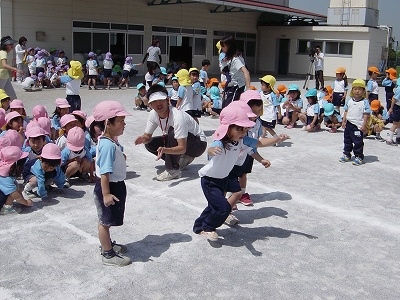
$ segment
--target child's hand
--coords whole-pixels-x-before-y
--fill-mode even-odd
[[[25,199],[25,203],[26,201],[25,206],[32,207],[33,205],[33,201],[30,199]]]
[[[210,147],[208,151],[208,154],[211,156],[216,156],[221,154],[223,150],[221,147]]]
[[[147,140],[145,136],[142,135],[142,136],[137,137],[134,142],[136,146],[137,145],[142,144]]]
[[[103,201],[105,206],[107,207],[111,205],[114,205],[115,203],[121,201],[118,198],[111,194],[105,194],[107,195],[103,195]]]
[[[267,168],[271,166],[271,164],[269,160],[263,159],[259,162],[266,168]]]
[[[279,137],[280,142],[282,142],[288,139],[290,139],[290,136],[286,134],[281,134],[277,137]]]
[[[367,133],[367,129],[365,125],[362,125],[360,129],[361,132],[366,133]]]
[[[157,150],[157,154],[156,161],[157,161],[161,158],[164,153],[165,149],[165,147],[159,147]]]
[[[345,129],[346,127],[346,121],[343,120],[342,124],[342,128]]]

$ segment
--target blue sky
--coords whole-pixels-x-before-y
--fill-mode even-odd
[[[400,41],[400,17],[399,18],[400,6],[400,0],[380,0],[378,5],[379,11],[379,25],[388,25],[393,27],[393,33],[392,35],[395,39],[397,41]],[[290,7],[296,8],[308,11],[326,15],[329,7],[330,0],[290,0]]]

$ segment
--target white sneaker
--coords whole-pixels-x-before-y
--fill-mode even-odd
[[[167,181],[180,178],[181,174],[181,171],[179,170],[165,170],[165,171],[156,176],[156,180],[161,181]]]
[[[202,231],[198,234],[201,235],[207,238],[207,240],[208,240],[213,242],[218,241],[219,237],[217,233],[214,231],[209,232],[205,231]]]
[[[184,170],[192,161],[193,163],[194,157],[191,157],[185,154],[183,154],[180,156],[179,163],[179,170]]]
[[[307,129],[307,126],[305,125],[304,125],[301,130],[304,131],[308,130]]]
[[[235,225],[239,223],[239,221],[233,214],[229,214],[229,216],[227,218],[224,223],[230,226],[231,226]]]
[[[23,193],[23,197],[26,199],[34,199],[36,196],[34,192],[33,191],[29,191],[24,189],[22,195]]]

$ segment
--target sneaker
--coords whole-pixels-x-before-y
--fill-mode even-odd
[[[161,181],[166,181],[180,178],[181,174],[181,171],[179,170],[165,170],[165,171],[156,176],[156,180]]]
[[[229,214],[229,216],[227,218],[224,223],[230,226],[231,226],[235,225],[239,223],[239,221],[233,214]]]
[[[217,233],[214,231],[209,232],[207,231],[201,231],[199,234],[207,238],[207,240],[211,241],[213,242],[218,241],[219,237]]]
[[[70,180],[69,178],[66,178],[65,182],[63,187],[66,188],[70,188],[71,187]]]
[[[111,244],[112,244],[112,247],[115,253],[119,254],[123,254],[127,252],[128,250],[126,246],[126,245],[121,244],[117,244],[114,240]],[[100,251],[102,254],[102,248],[103,247],[99,246]]]
[[[354,162],[353,160],[352,164],[358,166],[363,164],[363,160],[361,158],[357,157],[355,157]]]
[[[27,199],[32,199],[36,197],[35,193],[31,190],[26,190],[24,189],[22,193],[24,198]]]
[[[21,208],[17,207],[5,207],[5,205],[1,208],[0,213],[0,215],[17,214],[19,214],[22,210]]]
[[[183,154],[180,156],[179,163],[179,170],[184,170],[194,159],[194,157],[191,157],[185,154]]]
[[[232,211],[238,210],[238,208],[236,204],[232,207]]]
[[[108,86],[107,89],[110,90],[110,86]]]
[[[121,267],[126,266],[132,263],[131,259],[130,258],[117,253],[114,253],[116,254],[112,257],[109,258],[105,257],[102,253],[102,263],[105,265],[113,266],[117,266]]]
[[[392,140],[386,140],[386,144],[389,145],[393,146],[397,146],[397,144]]]
[[[339,162],[343,162],[342,163],[350,161],[350,157],[346,155],[343,155],[339,160]]]
[[[254,204],[252,200],[251,200],[249,195],[248,193],[244,193],[239,200],[239,202],[246,206],[253,206]]]
[[[290,124],[285,127],[288,129],[290,129],[294,128],[294,124]]]
[[[307,126],[305,124],[301,129],[302,131],[306,131],[307,130]]]
[[[92,89],[89,85],[88,90],[92,90]]]
[[[380,134],[378,134],[375,136],[375,140],[379,140],[379,141],[383,139]]]

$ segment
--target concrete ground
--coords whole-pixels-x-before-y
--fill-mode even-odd
[[[277,132],[290,134],[291,138],[280,146],[260,149],[261,155],[270,160],[272,165],[266,170],[256,163],[249,177],[248,191],[256,204],[252,207],[240,206],[235,214],[241,221],[236,227],[221,226],[217,231],[220,236],[220,242],[211,244],[191,231],[194,221],[206,205],[197,172],[207,161],[205,155],[195,160],[184,172],[182,178],[169,182],[158,182],[153,179],[157,172],[163,171],[163,165],[144,149],[143,145],[135,146],[133,142],[136,136],[144,132],[148,112],[133,110],[134,88],[90,91],[85,86],[80,89],[84,110],[90,113],[95,104],[102,100],[112,99],[119,100],[132,113],[120,142],[124,145],[127,158],[127,183],[128,193],[124,225],[111,231],[114,240],[127,244],[133,264],[122,268],[108,267],[101,264],[97,234],[97,217],[92,195],[93,185],[72,181],[72,187],[62,196],[53,193],[54,200],[47,202],[36,201],[33,208],[24,210],[20,215],[0,216],[0,299],[263,299],[400,299],[400,228],[398,192],[399,180],[399,147],[392,147],[372,139],[365,139],[365,164],[361,166],[338,162],[343,146],[343,132],[333,134],[326,131],[307,133],[298,128],[289,130],[277,125]],[[24,101],[28,115],[34,105],[40,103],[47,106],[50,114],[54,108],[54,99],[65,96],[64,88],[37,92],[25,92],[15,83],[18,97]],[[207,136],[211,136],[218,123],[217,119],[202,117],[200,123]],[[303,81],[278,78],[278,84],[298,83],[302,88]],[[380,99],[384,99],[384,91],[381,87]],[[260,87],[255,76],[253,85]]]

